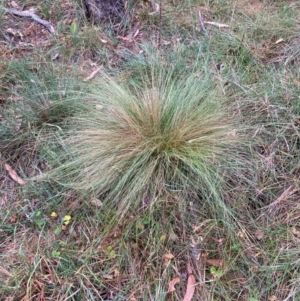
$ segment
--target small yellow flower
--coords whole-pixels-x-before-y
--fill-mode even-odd
[[[72,217],[69,215],[65,215],[63,218],[63,223],[64,225],[68,225],[70,222]]]
[[[56,212],[52,212],[50,215],[52,218],[56,218],[58,215]]]

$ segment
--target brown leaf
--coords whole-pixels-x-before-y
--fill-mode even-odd
[[[224,261],[220,259],[206,259],[206,261],[205,261],[207,265],[213,266],[219,268],[224,266]]]
[[[94,199],[90,202],[93,204],[98,207],[100,207],[104,204],[98,199]]]
[[[20,10],[20,8],[18,4],[14,1],[11,1],[11,6],[16,9],[19,10]]]
[[[237,234],[238,237],[241,238],[245,238],[245,233],[246,233],[243,229],[241,232],[240,230]]]
[[[139,29],[137,29],[133,36],[133,38],[137,37],[137,36],[139,33]]]
[[[12,28],[8,28],[7,27],[6,32],[9,33],[14,36],[18,36],[22,39],[23,38],[23,34],[19,31]]]
[[[5,168],[8,172],[11,178],[19,184],[21,185],[25,185],[26,183],[23,179],[18,176],[15,170],[13,170],[11,166],[9,164],[5,163]]]
[[[293,228],[292,226],[291,231],[297,238],[300,238],[300,231],[298,231],[294,226]]]
[[[171,43],[171,42],[166,40],[162,40],[162,44],[165,46],[172,44]]]
[[[236,137],[237,136],[237,132],[236,129],[234,129],[228,132],[227,133],[228,136]]]
[[[17,219],[18,219],[18,215],[16,214],[12,214],[12,215],[9,220],[11,223],[16,223]]]
[[[119,278],[120,276],[120,271],[117,269],[115,269],[114,272],[114,278]]]
[[[274,43],[277,44],[278,44],[284,41],[284,40],[285,39],[281,38],[279,39]]]
[[[195,285],[196,281],[191,269],[189,265],[188,268],[188,273],[189,275],[187,283],[187,288],[183,301],[190,301],[193,297],[195,289]]]
[[[177,278],[173,278],[169,283],[168,287],[168,291],[167,291],[168,293],[172,292],[176,290],[175,288],[175,284],[176,284],[180,282],[180,277],[175,277]]]
[[[263,239],[264,235],[265,235],[264,231],[260,230],[256,230],[254,234],[257,240],[259,240]]]
[[[168,260],[172,260],[174,257],[174,255],[170,253],[168,253],[164,255],[164,258]]]

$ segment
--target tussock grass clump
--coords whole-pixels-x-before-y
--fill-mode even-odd
[[[3,86],[0,82],[0,93],[8,94],[2,106],[0,104],[0,152],[3,157],[13,161],[20,157],[27,161],[29,166],[35,165],[36,160],[39,161],[38,157],[32,157],[32,155],[43,158],[46,153],[43,149],[48,149],[48,144],[51,144],[50,134],[60,130],[64,125],[69,117],[81,111],[80,101],[81,87],[76,80],[76,77],[66,73],[62,68],[56,66],[52,63],[46,63],[42,66],[39,62],[20,60],[12,62],[6,66],[6,72],[3,76]]]
[[[156,199],[175,193],[185,198],[198,198],[205,200],[218,193],[218,188],[222,182],[220,174],[225,162],[231,162],[236,155],[229,150],[234,146],[237,139],[232,133],[234,123],[231,119],[228,108],[221,94],[209,79],[192,74],[184,78],[178,78],[174,71],[152,71],[150,78],[144,78],[142,84],[129,88],[103,73],[99,82],[86,102],[87,110],[79,117],[73,119],[71,131],[66,141],[71,149],[71,159],[65,164],[56,169],[72,187],[119,205],[122,210],[141,202],[147,205]]]

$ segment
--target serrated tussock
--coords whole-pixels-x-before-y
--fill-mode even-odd
[[[222,165],[235,159],[234,148],[238,139],[234,132],[234,123],[230,110],[218,88],[207,77],[192,74],[184,78],[179,77],[171,71],[152,71],[150,79],[145,77],[141,83],[129,87],[119,83],[105,73],[101,74],[101,79],[86,98],[86,111],[72,120],[70,132],[65,140],[69,147],[71,154],[65,164],[55,170],[63,177],[62,181],[79,191],[96,196],[112,204],[118,205],[122,210],[143,203],[150,203],[157,198],[176,194],[186,198],[190,197],[204,199],[216,193],[221,182]]]

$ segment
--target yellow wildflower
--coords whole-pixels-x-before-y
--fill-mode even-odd
[[[72,217],[69,215],[65,215],[63,218],[63,223],[64,225],[68,225],[70,222]]]

